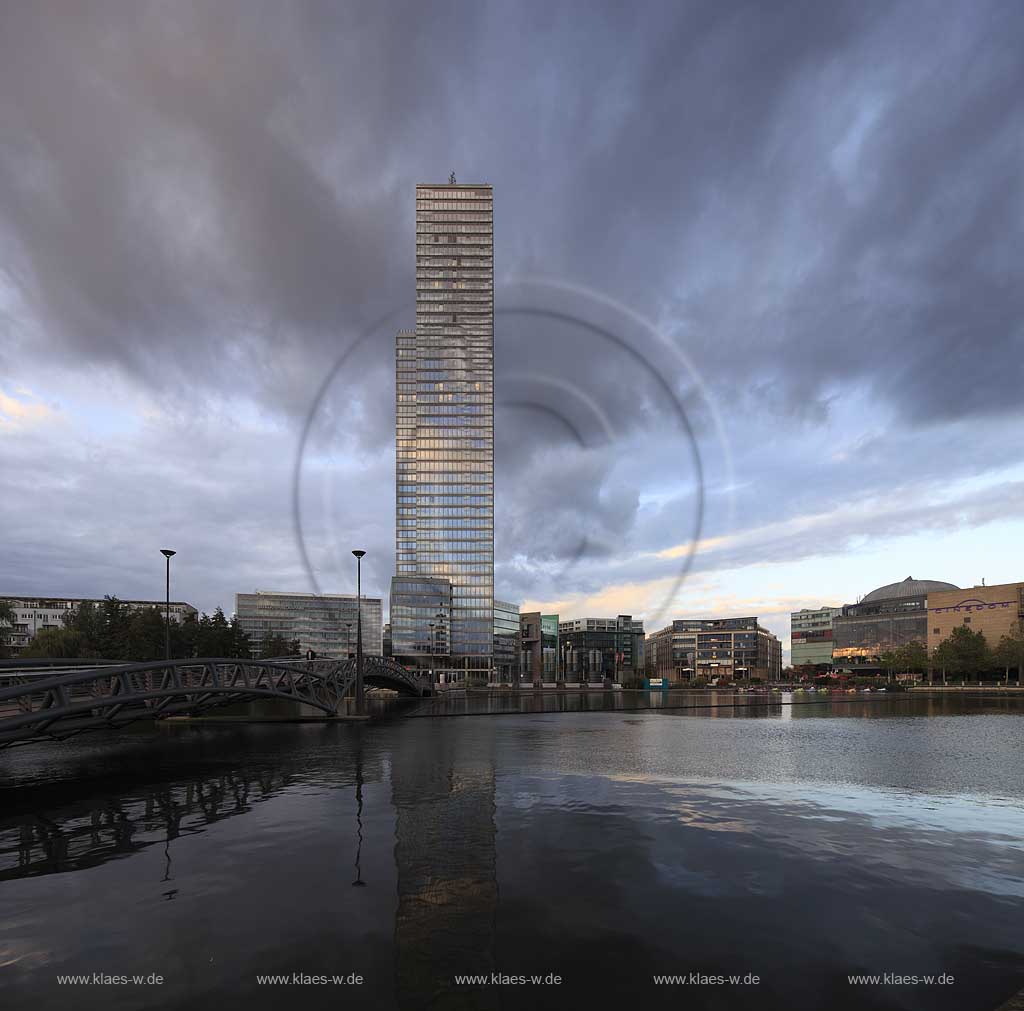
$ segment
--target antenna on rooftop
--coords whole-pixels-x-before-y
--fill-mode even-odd
[[[456,179],[454,171],[453,170],[450,174],[449,179],[449,184],[456,184]]]

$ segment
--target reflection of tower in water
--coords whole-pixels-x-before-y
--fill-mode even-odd
[[[414,740],[412,734],[403,740],[393,755],[392,786],[396,817],[395,852],[398,894],[395,928],[396,993],[402,1009],[433,1006],[441,999],[445,1007],[486,1008],[499,1005],[498,987],[455,985],[455,975],[489,974],[497,968],[494,961],[495,927],[498,896],[496,868],[495,786],[493,757],[478,750],[460,755],[461,747],[477,743],[470,738],[457,742],[445,733]]]

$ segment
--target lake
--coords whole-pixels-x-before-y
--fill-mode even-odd
[[[451,1008],[584,1007],[993,1009],[1024,985],[1024,699],[919,695],[819,697],[733,699],[713,693],[595,694],[560,700],[458,699],[403,707],[377,722],[152,725],[0,752],[0,1004],[12,1008],[344,1007]],[[494,715],[495,709],[532,707],[570,710]]]

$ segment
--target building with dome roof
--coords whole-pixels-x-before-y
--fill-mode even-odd
[[[841,614],[833,620],[833,667],[837,672],[878,674],[882,668],[881,657],[886,653],[913,642],[928,646],[928,594],[959,589],[954,584],[935,580],[919,580],[909,576],[905,580],[880,586],[866,595],[855,604],[843,606]]]

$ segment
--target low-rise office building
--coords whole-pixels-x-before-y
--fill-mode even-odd
[[[236,593],[236,613],[240,627],[249,636],[254,654],[258,654],[264,638],[279,635],[289,642],[298,640],[301,652],[312,651],[321,656],[342,658],[356,653],[359,610],[355,594],[316,594],[259,590],[253,593]],[[380,598],[363,596],[361,602],[363,652],[367,655],[382,655],[382,602]]]
[[[672,682],[681,682],[699,679],[742,680],[746,679],[777,680],[781,675],[782,644],[775,635],[760,625],[756,616],[743,617],[678,619],[670,625],[648,636],[645,645],[645,664],[648,677],[665,679]]]
[[[833,620],[833,667],[836,672],[878,674],[883,670],[882,655],[914,642],[928,644],[929,597],[944,591],[962,592],[953,583],[932,580],[918,580],[908,577],[902,581],[882,586],[869,593],[855,604],[843,606],[841,614]]]
[[[16,655],[27,646],[38,632],[44,629],[61,629],[81,604],[103,605],[103,598],[81,598],[28,595],[0,595],[0,599],[10,605],[14,613],[14,622],[5,633],[7,640],[6,647],[9,652]],[[181,601],[171,601],[169,608],[170,621],[181,622],[187,617],[198,617],[198,610],[189,603]],[[167,612],[166,600],[118,600],[132,611],[153,607],[158,608],[162,616]]]
[[[524,612],[519,616],[520,636],[520,680],[534,684],[559,681],[559,615],[545,615],[538,612]]]
[[[990,647],[995,648],[1002,637],[1009,634],[1018,622],[1024,622],[1024,582],[976,586],[966,589],[930,591],[927,596],[927,646],[930,655],[939,644],[951,635],[954,628],[963,624],[975,631],[983,633]]]
[[[806,608],[791,613],[791,662],[793,667],[811,666],[823,670],[832,668],[833,638],[832,621],[842,614],[842,607],[824,606],[816,608]]]
[[[503,684],[512,684],[518,678],[520,659],[520,620],[519,605],[494,599],[494,681]]]
[[[562,673],[559,681],[596,683],[611,680],[617,683],[642,677],[644,633],[642,620],[634,620],[631,615],[619,615],[613,618],[582,618],[558,622],[559,651]]]

